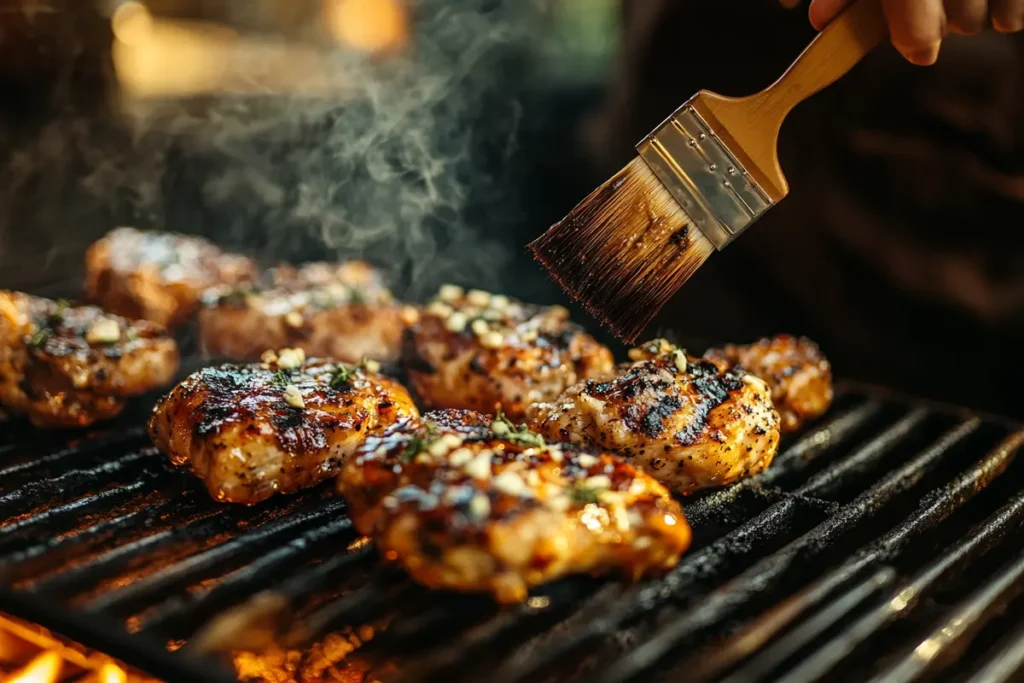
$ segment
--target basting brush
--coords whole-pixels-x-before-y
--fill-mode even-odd
[[[758,95],[735,99],[702,90],[637,145],[638,157],[590,195],[566,217],[529,245],[535,257],[549,270],[564,290],[629,343],[635,340],[665,303],[716,250],[721,250],[790,192],[779,162],[777,150],[780,128],[793,107],[839,79],[887,36],[882,0],[858,0],[823,30],[779,80]]]

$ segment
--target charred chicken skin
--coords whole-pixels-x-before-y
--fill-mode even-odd
[[[307,355],[354,363],[365,357],[380,360],[397,360],[404,327],[417,317],[415,309],[399,305],[385,285],[381,273],[362,261],[341,264],[311,263],[298,268],[284,266],[270,270],[267,287],[218,288],[206,292],[199,315],[200,343],[206,356],[238,361],[256,361],[266,348],[302,348]]]
[[[43,428],[82,427],[117,416],[125,407],[127,398],[148,392],[170,383],[178,369],[179,351],[162,326],[144,321],[133,322],[91,306],[77,307],[16,292],[0,291],[0,404],[11,413],[27,416],[32,423]]]
[[[203,482],[217,501],[255,504],[277,493],[292,493],[335,475],[343,459],[353,453],[367,438],[401,419],[419,415],[404,387],[376,373],[373,361],[354,367],[326,360],[306,359],[301,349],[288,349],[266,353],[263,364],[208,366],[185,379],[155,406],[148,428],[153,441],[176,465],[189,467]]]
[[[705,358],[738,366],[765,381],[769,386],[773,402],[781,417],[782,432],[794,431],[807,422],[823,415],[830,407],[833,397],[831,366],[815,343],[805,338],[799,338],[788,335],[780,335],[775,337],[762,339],[750,345],[728,345],[705,352]]]
[[[671,568],[690,543],[691,533],[680,507],[657,481],[617,457],[568,445],[547,445],[539,436],[515,427],[503,418],[494,419],[468,411],[445,410],[395,425],[381,436],[370,438],[356,456],[346,461],[338,482],[359,531],[372,537],[385,556],[401,563],[413,578],[429,587],[492,593],[500,603],[522,602],[531,587],[571,573],[619,573],[633,578]]]
[[[780,441],[779,415],[772,403],[769,389],[762,380],[724,362],[694,358],[663,340],[656,340],[630,351],[632,362],[620,366],[616,374],[603,380],[589,380],[574,385],[555,401],[539,407],[533,423],[535,430],[549,439],[589,445],[618,453],[675,491],[685,495],[706,487],[721,486],[760,472],[771,463]]]
[[[116,228],[92,245],[86,253],[86,292],[88,297],[108,310],[130,318],[145,319],[173,328],[187,321],[196,311],[203,290],[218,285],[234,285],[255,279],[257,272],[254,263],[246,257],[226,253],[205,239],[172,233],[147,232],[129,228]]]
[[[610,351],[568,320],[568,311],[561,307],[542,307],[511,300],[507,297],[447,285],[423,311],[418,322],[408,329],[403,347],[403,360],[412,387],[427,407],[474,410],[486,414],[494,414],[499,405],[512,420],[523,420],[537,402],[553,400],[568,387],[581,380],[602,376],[614,369],[614,360]]]

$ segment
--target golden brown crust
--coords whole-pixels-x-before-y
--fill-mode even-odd
[[[664,340],[656,340],[629,352],[634,362],[621,365],[616,374],[605,381],[584,381],[572,387],[556,400],[539,407],[533,423],[535,429],[547,438],[585,444],[617,452],[680,494],[690,494],[701,488],[724,485],[762,471],[773,459],[779,443],[779,418],[763,381],[725,363],[690,357]]]
[[[568,320],[568,311],[561,307],[540,307],[473,290],[467,293],[456,287],[446,286],[422,312],[418,323],[409,327],[403,347],[403,358],[411,386],[426,405],[432,408],[468,409],[492,415],[499,405],[512,420],[524,420],[534,404],[554,399],[565,389],[580,380],[602,376],[613,369],[614,361],[610,351]]]
[[[267,279],[271,284],[265,287],[217,288],[205,293],[199,315],[200,344],[206,356],[237,361],[256,361],[266,348],[302,348],[308,356],[331,358],[352,364],[365,357],[381,360],[397,359],[405,325],[416,317],[415,310],[398,304],[386,286],[379,271],[359,260],[341,264],[311,263],[301,267],[281,266],[271,270]]]
[[[178,369],[179,353],[175,343],[161,326],[144,321],[131,321],[90,306],[76,307],[15,292],[0,291],[0,402],[13,413],[26,415],[35,425],[49,427],[78,427],[114,417],[124,409],[124,398],[145,393],[170,383]]]
[[[344,457],[350,455],[367,438],[398,420],[419,415],[406,390],[400,384],[366,369],[318,359],[306,360],[299,350],[282,350],[279,354],[269,353],[262,364],[205,367],[184,380],[156,405],[149,424],[151,439],[177,465],[187,465],[206,485],[211,495],[219,501],[254,504],[276,493],[292,493],[335,475]]]
[[[371,438],[343,467],[338,483],[360,532],[371,535],[386,557],[399,561],[416,580],[430,587],[491,592],[501,602],[523,601],[530,587],[572,573],[616,573],[634,578],[671,568],[690,543],[691,534],[680,507],[657,481],[612,455],[563,444],[547,445],[536,435],[474,412],[447,410],[397,424],[380,437]]]
[[[781,416],[783,432],[794,431],[807,422],[823,415],[831,405],[833,394],[831,367],[817,345],[809,339],[787,335],[779,335],[746,345],[728,345],[705,352],[706,358],[739,366],[766,382],[770,388],[773,402]]]
[[[256,279],[257,269],[250,259],[225,252],[203,238],[168,233],[140,231],[132,228],[116,228],[92,245],[86,253],[86,277],[85,288],[87,296],[108,310],[130,318],[149,320],[173,328],[187,321],[197,309],[201,293],[207,288],[219,285],[234,285]]]

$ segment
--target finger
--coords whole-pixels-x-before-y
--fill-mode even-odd
[[[989,0],[946,0],[945,7],[948,29],[957,33],[968,35],[979,34],[987,28],[989,16]]]
[[[943,0],[884,0],[884,7],[890,29],[893,44],[911,63],[924,66],[933,64],[937,59],[941,42],[946,30],[946,18]]]
[[[1024,0],[993,0],[991,11],[991,18],[993,26],[997,31],[1008,33],[1024,31]]]
[[[810,20],[815,29],[820,31],[844,9],[851,4],[853,0],[812,0],[809,10]]]

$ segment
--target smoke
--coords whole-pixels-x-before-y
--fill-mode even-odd
[[[86,245],[115,224],[205,234],[228,247],[249,250],[267,261],[365,257],[391,271],[400,294],[419,299],[445,280],[500,290],[512,246],[503,236],[518,217],[506,162],[515,151],[522,112],[516,85],[528,79],[531,54],[543,15],[543,0],[420,0],[414,3],[414,41],[400,59],[371,59],[349,53],[332,54],[332,77],[344,94],[332,97],[275,93],[208,98],[203,101],[166,103],[136,111],[126,124],[72,110],[61,111],[24,141],[9,130],[10,162],[1,175],[0,203],[6,208],[0,222],[0,286],[13,286],[19,272],[27,280],[75,278]],[[42,254],[31,266],[24,264],[25,253]],[[304,74],[293,74],[300,86]]]

